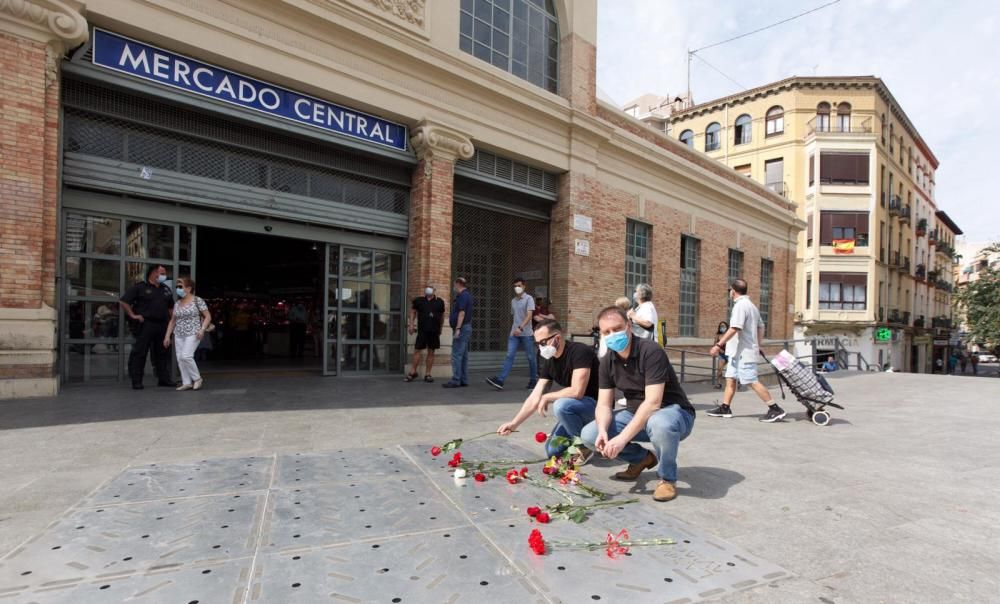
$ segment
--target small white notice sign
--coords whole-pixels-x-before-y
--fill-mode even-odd
[[[144,165],[140,170],[140,176],[142,179],[149,180],[153,177],[153,169]]]
[[[584,215],[574,214],[573,217],[573,228],[578,231],[590,233],[593,232],[592,218]]]
[[[589,256],[590,249],[589,240],[581,239],[575,239],[575,254],[582,256]]]

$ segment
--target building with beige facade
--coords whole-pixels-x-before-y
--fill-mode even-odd
[[[951,247],[960,230],[935,202],[935,174],[940,163],[888,88],[878,77],[794,77],[671,113],[668,134],[797,204],[800,216],[808,225],[797,241],[795,337],[814,341],[818,352],[825,353],[842,343],[853,367],[860,356],[863,364],[919,372],[931,371],[935,358],[946,353],[950,327]],[[739,249],[734,247],[730,255],[737,260]]]
[[[596,0],[250,0],[239,2],[216,0],[25,0],[0,3],[0,65],[4,71],[0,104],[0,197],[0,397],[52,394],[65,382],[125,381],[132,337],[117,299],[153,263],[165,265],[171,278],[192,274],[219,324],[202,365],[210,385],[213,367],[302,371],[335,376],[402,373],[409,344],[406,326],[409,303],[430,283],[447,300],[454,277],[466,277],[476,302],[471,343],[472,367],[497,368],[507,345],[512,278],[522,276],[572,333],[589,333],[596,311],[643,281],[652,284],[666,334],[681,344],[708,345],[724,312],[726,249],[735,241],[745,253],[746,277],[766,289],[771,336],[791,336],[794,253],[800,222],[793,203],[597,100],[595,78]],[[290,308],[300,304],[309,310],[305,355],[296,355]],[[450,331],[446,324],[436,374],[449,377]]]

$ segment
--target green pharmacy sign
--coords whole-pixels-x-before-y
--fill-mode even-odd
[[[891,341],[892,337],[892,329],[885,327],[876,329],[875,340],[879,342],[884,342]]]

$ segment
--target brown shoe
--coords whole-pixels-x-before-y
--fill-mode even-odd
[[[655,455],[651,452],[647,452],[646,457],[639,464],[630,464],[625,471],[619,472],[612,476],[613,480],[626,481],[633,481],[637,479],[644,470],[652,468],[656,466],[658,461]]]
[[[677,495],[675,484],[661,479],[653,494],[654,501],[663,502],[673,500]]]

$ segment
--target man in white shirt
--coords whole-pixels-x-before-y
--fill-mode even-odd
[[[747,294],[748,288],[746,281],[742,279],[735,279],[731,285],[730,295],[734,301],[730,322],[730,327],[711,350],[713,357],[722,353],[724,347],[728,362],[725,375],[726,385],[722,404],[707,413],[711,417],[732,418],[731,403],[737,390],[737,378],[739,383],[750,387],[768,407],[766,415],[759,420],[768,423],[773,423],[785,417],[785,411],[775,403],[767,387],[758,381],[757,366],[759,343],[762,338],[764,326],[758,309],[751,301]]]

